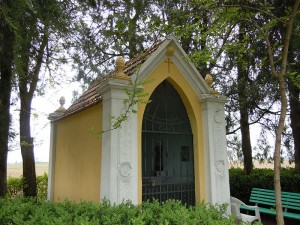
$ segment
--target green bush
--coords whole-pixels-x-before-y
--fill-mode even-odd
[[[13,197],[22,196],[23,194],[23,184],[24,182],[22,177],[18,178],[13,177],[9,177],[7,181],[7,188],[8,194],[7,192],[8,197]]]
[[[7,181],[7,197],[10,198],[18,197],[23,196],[23,191],[24,181],[23,177],[15,178],[13,177],[9,177]],[[47,198],[47,189],[48,177],[46,173],[45,172],[43,176],[37,176],[37,195],[39,200],[46,200]]]
[[[253,187],[270,189],[274,189],[274,171],[271,169],[254,169],[250,175],[245,175],[242,169],[238,168],[233,168],[229,170],[230,180],[230,187],[231,195],[240,199],[246,203],[249,203],[249,199],[251,191]],[[300,174],[290,167],[289,169],[281,169],[281,183],[282,191],[296,192],[300,194]],[[24,195],[22,191],[24,183],[22,177],[18,178],[14,178],[10,177],[8,180],[8,197],[11,198],[20,196]],[[47,196],[47,187],[48,177],[46,173],[42,176],[38,176],[37,178],[38,200],[46,200]]]
[[[0,199],[0,224],[58,224],[62,225],[67,224],[82,225],[87,224],[92,225],[101,224],[105,225],[114,224],[114,225],[123,224],[141,225],[146,224],[159,224],[163,225],[174,224],[186,224],[191,225],[195,224],[216,225],[236,225],[234,217],[224,217],[226,206],[214,206],[202,203],[197,207],[192,207],[188,208],[180,203],[179,201],[171,200],[161,204],[156,201],[152,202],[146,202],[141,205],[137,206],[128,201],[118,205],[112,205],[107,200],[101,203],[81,202],[77,204],[69,201],[58,203],[52,203],[45,201],[38,201],[28,198],[17,197],[10,199]]]
[[[230,186],[231,196],[233,196],[240,199],[246,203],[249,203],[250,194],[253,187],[260,188],[270,189],[274,189],[274,171],[271,169],[254,169],[250,175],[245,175],[242,169],[238,168],[234,168],[229,170],[230,182]],[[290,168],[291,169],[281,169],[281,183],[282,191],[295,192],[300,193],[300,175],[295,170]]]
[[[39,200],[46,200],[47,198],[48,179],[48,175],[45,173],[44,172],[43,176],[37,176],[37,195]]]

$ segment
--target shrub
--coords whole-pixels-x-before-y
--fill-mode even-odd
[[[106,201],[99,203],[85,202],[75,203],[68,201],[57,203],[52,203],[45,201],[38,201],[28,198],[17,197],[12,199],[0,199],[0,224],[62,224],[60,225],[69,224],[79,225],[90,224],[100,224],[107,225],[112,224],[116,225],[121,224],[143,225],[144,224],[160,224],[164,225],[173,224],[187,224],[191,225],[195,224],[216,225],[220,224],[225,225],[236,225],[234,217],[224,217],[226,206],[214,206],[202,203],[197,207],[192,207],[188,208],[180,203],[179,201],[169,200],[162,204],[155,201],[151,203],[147,201],[141,205],[137,206],[128,201],[118,205],[113,205]]]
[[[39,200],[46,200],[47,198],[48,179],[48,175],[45,173],[41,176],[37,176],[37,196]]]
[[[14,177],[9,177],[7,181],[7,193],[8,197],[13,197],[22,196],[23,194],[23,183],[24,185],[23,177],[16,178]]]
[[[9,177],[7,181],[7,197],[10,198],[18,197],[23,196],[23,188],[25,184],[24,185],[24,180],[22,176],[18,178],[10,177]],[[43,176],[37,176],[37,196],[39,200],[46,200],[47,198],[47,189],[48,177],[46,173],[45,172]]]

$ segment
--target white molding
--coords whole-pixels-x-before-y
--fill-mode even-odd
[[[104,82],[99,89],[99,93],[103,96],[103,101],[102,128],[104,132],[102,135],[102,151],[101,174],[100,200],[106,198],[112,203],[120,204],[124,200],[131,200],[134,204],[138,204],[138,164],[137,129],[137,114],[132,113],[128,116],[127,120],[123,122],[122,126],[116,130],[112,129],[112,125],[110,120],[111,116],[118,117],[124,109],[124,100],[128,98],[124,90],[126,87],[131,89],[133,88],[131,82],[112,78],[112,79]]]
[[[226,140],[225,125],[225,120],[224,105],[227,99],[223,96],[219,96],[211,95],[212,96],[204,95],[199,101],[202,107],[203,128],[204,139],[203,137],[204,145],[205,160],[206,166],[205,164],[206,183],[207,201],[214,204],[230,203],[230,196],[229,175],[228,160]]]
[[[48,174],[48,179],[47,196],[47,200],[50,201],[54,201],[54,185],[55,171],[55,167],[56,149],[56,142],[57,130],[57,126],[55,122],[52,122],[51,124],[50,137],[50,148],[49,155]]]

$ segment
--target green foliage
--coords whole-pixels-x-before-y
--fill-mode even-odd
[[[45,173],[41,176],[37,176],[37,198],[40,200],[46,200],[47,198],[48,179],[48,175]]]
[[[274,190],[274,170],[270,169],[254,169],[250,175],[245,175],[243,169],[238,168],[234,168],[229,170],[230,180],[230,184],[231,196],[233,196],[240,199],[246,203],[249,203],[250,194],[253,187],[259,188],[272,189]],[[300,193],[300,174],[295,171],[295,169],[281,169],[281,185],[282,191],[295,192]]]
[[[124,89],[124,91],[127,96],[123,103],[124,103],[123,107],[119,115],[117,116],[111,116],[110,120],[111,124],[111,128],[110,130],[114,130],[122,127],[124,122],[127,121],[131,113],[137,113],[136,107],[137,109],[138,104],[147,104],[151,101],[146,99],[146,98],[149,94],[144,92],[142,86],[152,82],[151,80],[149,81],[136,82],[133,84],[127,85]],[[99,138],[102,133],[108,131],[108,130],[104,130],[100,132],[95,132],[94,128],[89,128],[89,132],[92,134],[96,134],[97,138]],[[139,69],[138,67],[137,70]]]
[[[22,196],[23,184],[24,182],[23,177],[17,178],[13,177],[9,177],[7,181],[8,193],[7,192],[8,197],[13,197]]]
[[[7,194],[7,198],[11,199],[17,197],[23,196],[24,181],[23,177],[16,178],[14,177],[9,177],[7,181],[7,187],[8,191]],[[45,172],[43,176],[37,176],[37,196],[38,200],[42,201],[47,199],[47,189],[48,177],[46,173]]]
[[[287,72],[286,76],[290,79],[294,86],[298,87],[299,89],[300,87],[300,73],[296,71],[292,72]]]
[[[0,224],[62,224],[72,224],[76,225],[83,224],[102,224],[106,225],[111,224],[134,224],[138,225],[149,224],[158,224],[162,225],[175,224],[194,224],[217,225],[215,224],[231,225],[236,224],[234,217],[225,217],[226,205],[218,206],[214,206],[202,203],[197,207],[193,207],[187,208],[178,201],[170,200],[160,205],[157,201],[151,202],[146,202],[141,205],[137,206],[128,201],[124,202],[119,205],[113,205],[105,200],[101,203],[81,202],[77,204],[69,201],[57,203],[52,203],[44,201],[35,201],[35,199],[18,197],[11,199],[0,199]]]
[[[150,94],[144,92],[141,86],[146,84],[149,81],[145,81],[143,82],[136,82],[132,87],[130,86],[126,86],[124,90],[128,98],[124,100],[124,105],[123,110],[122,110],[120,115],[116,117],[114,116],[111,117],[112,129],[117,129],[121,127],[123,123],[127,120],[131,113],[137,113],[136,107],[137,107],[139,103],[144,104],[146,104],[150,102],[144,99]]]

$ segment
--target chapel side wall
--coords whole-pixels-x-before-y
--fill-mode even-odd
[[[78,201],[83,200],[99,202],[100,196],[101,159],[102,152],[101,135],[98,139],[96,134],[90,131],[92,128],[96,132],[102,130],[102,103],[57,122],[55,167],[54,186],[54,201],[62,201],[66,199],[79,202]]]

